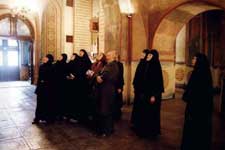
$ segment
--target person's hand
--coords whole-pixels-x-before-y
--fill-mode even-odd
[[[155,97],[153,96],[151,96],[150,101],[151,104],[155,103]]]
[[[103,81],[101,77],[102,76],[97,76],[97,81],[98,83],[102,83]]]
[[[118,93],[122,93],[122,89],[117,89]]]

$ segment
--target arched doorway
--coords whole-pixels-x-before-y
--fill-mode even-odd
[[[166,84],[165,87],[166,91],[164,95],[166,97],[173,97],[175,93],[175,86],[178,80],[183,82],[185,84],[188,75],[191,69],[186,67],[187,62],[186,60],[191,58],[190,53],[186,53],[186,49],[188,49],[188,42],[193,39],[193,37],[184,41],[185,46],[183,47],[184,51],[181,54],[184,59],[177,61],[178,53],[176,52],[177,44],[179,41],[178,34],[181,30],[190,31],[189,29],[181,29],[185,27],[183,26],[189,27],[191,20],[197,16],[204,14],[205,12],[220,11],[224,11],[224,9],[213,5],[208,3],[200,2],[189,2],[191,3],[186,3],[177,7],[167,14],[161,21],[154,35],[153,43],[152,48],[158,49],[161,55],[161,59],[164,72],[164,79]],[[203,47],[199,47],[204,53],[208,55],[207,46]],[[207,33],[202,30],[200,31],[192,31],[195,32],[201,32],[201,36]],[[201,25],[204,26],[203,20],[200,20]],[[187,34],[187,31],[184,35],[186,38]],[[200,41],[206,43],[209,41]]]
[[[0,81],[8,81],[29,80],[33,81],[33,49],[34,33],[34,29],[32,25],[28,19],[24,17],[15,16],[15,17],[9,14],[5,14],[0,16]]]

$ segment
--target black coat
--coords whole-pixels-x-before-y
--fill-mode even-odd
[[[183,150],[198,149],[211,150],[212,124],[213,101],[213,94],[212,79],[210,70],[208,65],[206,65],[203,63],[204,64],[196,65],[191,75],[190,79],[183,95],[183,99],[187,104],[186,106],[185,117],[183,133],[183,136],[181,148]]]
[[[67,84],[68,67],[68,63],[67,65],[66,61],[57,61],[54,66],[55,68],[55,87],[56,97],[57,109],[55,113],[59,116],[61,116],[65,115],[66,107],[65,101],[67,93],[67,88],[66,90]]]
[[[141,59],[136,69],[135,75],[133,81],[133,86],[135,91],[143,91],[142,84],[143,86],[143,79],[142,77],[146,63],[147,62],[143,59]]]
[[[142,74],[139,75],[139,82],[135,81],[135,96],[136,102],[134,107],[136,107],[136,112],[133,112],[133,124],[137,135],[144,137],[155,136],[159,134],[160,134],[160,115],[161,99],[161,95],[163,91],[164,93],[163,80],[162,71],[160,63],[158,59],[154,59],[154,57],[149,61],[141,61],[142,65],[139,71],[141,70]],[[153,95],[155,97],[155,101],[152,105],[150,102],[150,99]]]
[[[113,117],[115,120],[119,120],[121,118],[122,114],[121,107],[122,109],[123,103],[123,94],[122,90],[123,92],[124,80],[124,70],[123,63],[122,63],[118,61],[117,62],[118,67],[119,71],[118,78],[116,85],[116,96],[114,106],[114,111],[113,115],[114,113]],[[121,91],[119,94],[118,89],[121,89]]]
[[[79,97],[79,90],[78,92],[79,87],[78,83],[79,65],[79,59],[77,58],[74,59],[76,60],[71,60],[68,64],[67,82],[66,87],[66,91],[67,97],[64,102],[65,102],[66,112],[66,116],[72,118],[76,118],[78,114],[79,105],[78,101]],[[74,79],[70,78],[72,77],[71,74],[75,77]]]
[[[117,89],[123,89],[124,83],[124,70],[123,63],[122,63],[118,61],[117,62],[118,67],[119,71],[118,78],[116,85]]]
[[[131,119],[131,124],[133,124],[134,125],[137,120],[138,116],[137,115],[138,109],[141,107],[138,107],[137,103],[140,96],[139,96],[142,90],[143,93],[143,77],[142,77],[146,63],[147,62],[143,59],[141,59],[136,69],[135,75],[133,80],[134,94],[134,100],[132,112]]]
[[[48,121],[48,120],[52,119],[54,110],[54,82],[53,78],[54,74],[54,69],[52,64],[50,63],[45,63],[41,65],[39,69],[39,73],[37,85],[35,92],[37,95],[37,103],[35,115],[35,119],[40,120],[44,120]]]

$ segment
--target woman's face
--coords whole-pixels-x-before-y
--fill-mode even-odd
[[[143,52],[141,54],[141,59],[144,59],[146,54]]]
[[[103,56],[103,54],[101,53],[99,54],[98,54],[96,58],[97,60],[101,60]]]
[[[153,55],[152,54],[148,54],[146,60],[149,61],[153,58]]]
[[[61,61],[63,58],[63,56],[61,54],[59,60]]]
[[[197,57],[194,56],[192,59],[192,66],[196,66],[195,65],[197,61]]]
[[[45,63],[47,63],[49,59],[48,60],[48,56],[47,58],[46,56],[42,58],[42,62]]]
[[[77,55],[72,55],[71,58],[71,60],[75,60],[76,56]]]
[[[83,57],[84,56],[84,52],[82,51],[79,52],[80,57]]]

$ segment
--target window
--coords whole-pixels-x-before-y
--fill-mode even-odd
[[[10,23],[9,18],[4,19],[0,20],[0,27],[1,31],[0,29],[0,35],[10,35]]]
[[[17,24],[17,35],[22,36],[30,36],[30,31],[27,25],[22,21],[18,19]]]
[[[0,46],[4,45],[3,44],[3,42],[0,38]]]
[[[18,51],[8,51],[8,57],[7,55],[8,59],[8,66],[18,66]]]
[[[17,40],[10,40],[9,38],[8,42],[8,46],[17,47],[18,45]]]

